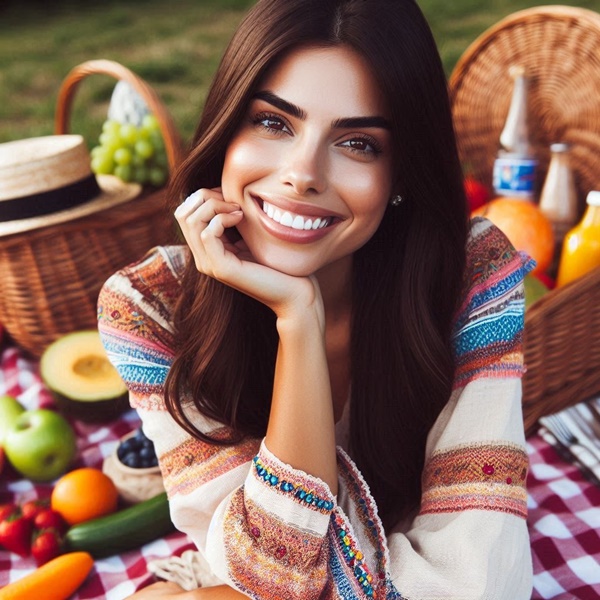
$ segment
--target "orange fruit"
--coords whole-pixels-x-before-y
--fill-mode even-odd
[[[108,514],[116,510],[118,501],[118,491],[111,478],[97,468],[80,468],[71,471],[61,477],[56,483],[51,494],[51,508],[59,512],[70,526]]]
[[[523,251],[536,261],[537,265],[531,273],[540,273],[546,271],[552,262],[555,249],[554,235],[551,221],[546,216],[537,205],[530,201],[511,197],[500,197],[494,199],[471,213],[472,216],[482,216],[487,218],[502,231],[517,250]]]

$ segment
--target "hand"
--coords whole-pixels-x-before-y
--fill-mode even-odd
[[[300,314],[311,306],[316,306],[320,325],[324,328],[324,320],[320,290],[315,277],[294,277],[257,263],[242,238],[235,242],[226,235],[227,230],[239,224],[244,217],[239,205],[225,201],[220,188],[207,189],[203,188],[190,195],[175,211],[175,216],[192,254],[198,270],[248,295],[265,304],[274,311],[278,317],[288,317],[292,314]]]
[[[128,600],[152,600],[156,599],[169,600],[173,598],[183,598],[182,594],[188,593],[178,585],[172,582],[164,582],[162,581],[148,586],[128,597]]]
[[[245,595],[226,585],[221,585],[213,587],[194,589],[196,590],[186,591],[178,585],[172,582],[158,582],[143,589],[133,595],[128,597],[127,600],[241,600],[247,597]]]

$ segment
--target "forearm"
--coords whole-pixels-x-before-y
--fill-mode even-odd
[[[273,398],[266,439],[267,448],[282,461],[321,479],[327,484],[333,495],[337,494],[337,471],[335,450],[334,419],[330,382],[325,348],[324,335],[317,318],[312,316],[309,309],[300,319],[278,319],[278,330],[280,338],[275,371]]]
[[[227,585],[220,585],[220,586],[201,588],[190,592],[189,600],[237,600],[246,599],[247,596]]]

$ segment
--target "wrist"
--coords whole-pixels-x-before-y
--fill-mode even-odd
[[[300,337],[324,337],[325,325],[324,312],[322,307],[313,304],[306,306],[301,306],[290,308],[277,315],[276,325],[279,336],[281,340],[289,338],[292,339]]]

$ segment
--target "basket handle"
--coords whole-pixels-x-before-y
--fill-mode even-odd
[[[69,130],[69,118],[72,104],[78,84],[86,77],[93,74],[104,74],[129,83],[144,100],[157,119],[164,139],[169,166],[171,171],[180,163],[183,157],[183,144],[180,136],[171,117],[156,93],[149,84],[126,67],[114,61],[100,59],[85,62],[73,68],[65,78],[59,90],[55,118],[55,134],[67,134]]]

